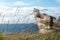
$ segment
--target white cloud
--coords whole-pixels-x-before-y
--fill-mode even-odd
[[[30,6],[30,7],[25,7],[26,5],[31,5],[31,4],[21,1],[12,2],[12,3],[2,3],[0,4],[0,14],[2,14],[0,18],[0,24],[2,19],[3,19],[1,18],[5,14],[5,18],[4,18],[4,21],[2,23],[7,23],[9,19],[10,23],[16,23],[18,19],[19,19],[19,22],[18,23],[31,23],[31,22],[36,22],[34,21],[34,17],[33,16],[34,16],[33,11],[34,8],[38,8],[39,10],[42,10],[42,9],[48,9],[48,11],[45,11],[48,15],[52,15],[52,16],[60,16],[59,12],[60,13],[60,7],[40,7],[40,6]],[[24,6],[24,7],[20,7],[17,9],[17,6]],[[59,2],[60,3],[60,0],[57,0],[57,2]],[[16,15],[16,18],[14,18],[14,15]],[[12,7],[12,6],[16,6],[16,7]],[[43,13],[44,11],[42,11]],[[16,14],[18,12],[18,14]],[[30,14],[32,14],[30,15]],[[9,17],[7,18],[7,17]],[[38,0],[37,0],[38,1]],[[10,5],[10,6],[9,5]],[[17,10],[16,9],[17,9]],[[18,12],[19,11],[19,12]],[[20,18],[20,19],[19,19]]]
[[[5,6],[5,5],[0,6],[0,12],[4,13],[2,14],[2,17],[5,14],[5,18],[4,18],[4,21],[2,22],[7,23],[9,19],[10,20],[10,23],[16,23],[18,19],[19,19],[19,22],[18,23],[31,23],[33,21],[33,22],[36,22],[34,21],[34,17],[33,16],[34,16],[33,11],[34,8],[37,8],[41,10],[43,9],[48,9],[48,11],[45,12],[49,15],[58,16],[58,14],[60,13],[60,7],[39,7],[39,6],[31,6],[31,7],[21,7],[17,9],[19,10],[19,13],[17,14],[15,19],[13,18],[13,15],[15,15],[16,11],[17,8],[16,7],[9,7],[9,6]],[[31,16],[30,14],[32,14]],[[6,16],[8,16],[6,17]],[[7,17],[9,17],[7,18]],[[28,20],[30,20],[28,21]],[[42,12],[43,12],[43,11]],[[56,15],[57,14],[57,15]],[[10,15],[10,16],[9,15]],[[1,19],[1,18],[0,19]],[[19,18],[20,18],[20,19]],[[0,22],[1,22],[1,21]],[[14,21],[14,22],[13,22]]]
[[[0,5],[0,12],[2,12],[7,10],[11,7],[9,7],[5,5]]]
[[[9,23],[7,22],[11,19],[7,17],[6,16],[2,22],[2,19],[4,18],[0,18],[0,23]]]
[[[27,3],[22,1],[16,1],[18,2],[13,2],[13,5],[23,6],[24,5],[31,5]]]

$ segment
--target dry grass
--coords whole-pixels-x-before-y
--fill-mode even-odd
[[[12,33],[12,34],[0,33],[0,40],[60,40],[60,32],[50,32],[52,33],[45,34],[33,33]]]

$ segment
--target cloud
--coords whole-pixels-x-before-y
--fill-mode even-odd
[[[14,7],[10,7],[5,5],[1,5],[3,6],[0,6],[0,12],[2,15],[1,16],[2,18],[5,13],[5,17],[3,22],[2,23],[7,23],[9,19],[9,23],[16,23],[18,20],[19,18],[19,22],[17,23],[30,23],[35,22],[34,19],[33,9],[36,8],[40,9],[38,10],[49,9],[46,11],[45,12],[49,15],[55,16],[59,16],[58,15],[60,12],[60,7],[44,7],[36,6],[24,7],[18,7],[20,8]],[[44,11],[40,11],[43,12],[44,12]],[[15,19],[14,17],[15,14]],[[18,15],[17,13],[18,11]],[[8,18],[7,19],[7,17],[8,17]],[[0,19],[1,19],[1,18],[0,17]],[[1,20],[0,22],[1,23]]]
[[[5,5],[0,5],[0,12],[5,10],[5,11],[9,9],[11,7],[9,7]]]
[[[0,21],[0,23],[5,24],[3,23],[7,24],[10,19],[11,18],[5,17],[3,21],[2,20],[3,18],[1,16]]]
[[[56,18],[60,16],[60,7],[46,7],[43,9],[49,9],[45,11],[41,11],[49,15],[56,17]]]
[[[20,6],[20,7],[24,6],[28,6],[32,4],[30,3],[29,3],[22,1],[14,1],[12,2],[2,2],[1,1],[0,6],[4,6],[5,8],[5,6],[12,7],[16,7]]]
[[[60,0],[56,0],[56,2],[60,4]]]
[[[7,3],[9,2],[0,3],[0,13],[14,13],[15,15],[15,12],[18,6],[22,6],[26,5],[24,6],[29,5],[31,4],[21,1],[17,1],[15,2],[11,2]],[[26,8],[25,7],[25,9],[26,9]]]
[[[21,1],[17,1],[12,3],[14,4],[12,5],[18,6],[29,5],[31,4]]]
[[[7,3],[5,2],[5,3],[0,3],[0,13],[1,15],[0,15],[0,24],[3,16],[3,15],[5,15],[4,21],[2,23],[7,23],[9,19],[9,23],[16,23],[18,21],[19,18],[19,22],[18,23],[31,23],[36,21],[34,21],[34,14],[33,14],[33,10],[34,8],[38,8],[39,10],[48,9],[49,10],[41,11],[42,13],[45,12],[46,14],[51,15],[56,17],[56,16],[60,16],[59,12],[60,13],[60,7],[40,7],[40,6],[28,6],[32,4],[30,4],[26,2],[23,2],[23,1],[9,2],[9,3],[8,2]],[[19,8],[17,8],[18,6],[23,6],[23,7],[19,7]],[[14,15],[16,15],[14,16]],[[38,0],[37,0],[38,1]],[[59,1],[60,2],[60,1]],[[16,7],[15,7],[16,6]],[[18,13],[18,14],[17,13]],[[14,18],[15,17],[15,18]]]

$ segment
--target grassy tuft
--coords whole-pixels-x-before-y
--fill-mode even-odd
[[[15,33],[9,34],[1,33],[0,36],[0,40],[60,40],[60,32],[53,32],[45,34],[35,33]]]

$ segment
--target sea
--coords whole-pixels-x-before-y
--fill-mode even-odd
[[[37,32],[38,31],[38,27],[37,24],[31,23],[27,24],[0,24],[0,32],[10,33],[17,32]]]

